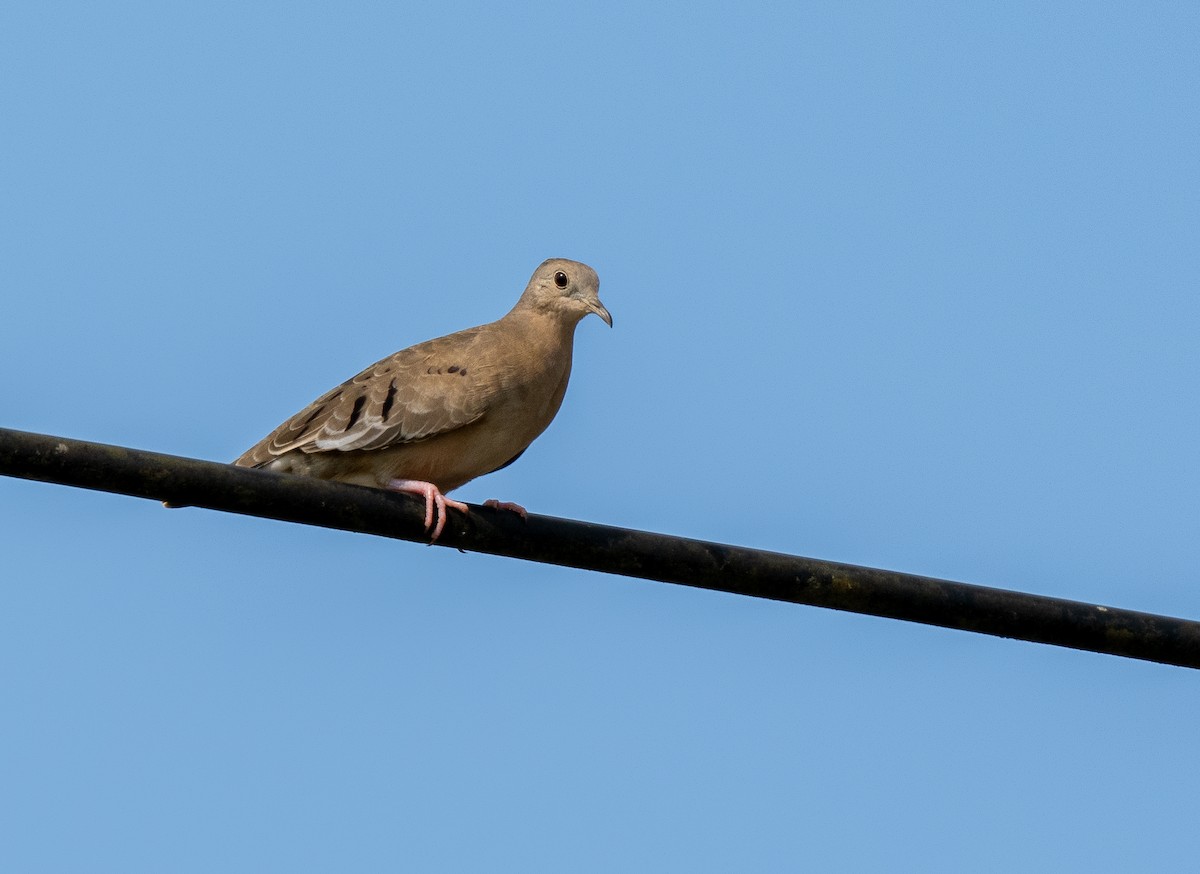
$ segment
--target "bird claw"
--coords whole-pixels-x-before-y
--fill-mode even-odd
[[[490,499],[484,502],[483,506],[490,508],[510,511],[518,514],[523,520],[527,520],[527,510],[522,506],[512,502],[504,502],[494,499]]]
[[[426,531],[432,530],[430,544],[435,543],[445,527],[447,507],[452,507],[467,514],[469,508],[465,503],[445,497],[435,484],[423,481],[394,479],[388,482],[386,488],[389,490],[423,497],[425,501],[425,511],[424,526]]]

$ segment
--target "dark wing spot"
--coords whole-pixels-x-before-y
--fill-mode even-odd
[[[303,431],[319,416],[325,411],[325,405],[319,405],[303,421],[296,430]]]
[[[381,416],[382,420],[386,422],[393,406],[397,392],[397,388],[394,379],[389,386],[388,392],[382,405]]]
[[[343,432],[351,430],[359,418],[366,401],[366,396],[361,394],[356,399],[353,406],[348,423],[345,427]]]
[[[459,372],[459,375],[464,377],[468,374],[466,368],[462,368]]]
[[[448,368],[448,373],[456,373],[460,369],[458,365],[453,365]]]

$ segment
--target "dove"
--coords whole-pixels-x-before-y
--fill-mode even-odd
[[[467,504],[446,497],[446,493],[472,480],[512,464],[549,425],[562,404],[570,376],[575,328],[587,314],[596,314],[611,328],[614,321],[599,297],[599,279],[593,268],[575,261],[554,258],[540,264],[514,307],[499,320],[414,345],[388,356],[313,401],[240,456],[233,464],[374,487],[419,496],[425,500],[425,528],[434,543],[445,527],[448,508],[468,513]],[[491,500],[485,504],[527,515],[519,504]]]

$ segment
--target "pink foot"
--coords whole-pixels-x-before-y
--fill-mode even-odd
[[[527,510],[522,506],[512,502],[502,502],[495,499],[490,499],[484,502],[483,506],[491,508],[505,510],[517,513],[523,520],[527,520]]]
[[[386,488],[393,491],[424,497],[426,510],[424,524],[427,531],[433,527],[430,543],[435,542],[443,531],[446,520],[446,506],[452,507],[465,513],[469,511],[466,504],[444,496],[437,486],[431,483],[417,480],[394,479],[388,482]]]

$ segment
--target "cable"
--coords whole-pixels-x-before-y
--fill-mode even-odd
[[[870,568],[532,514],[524,522],[514,513],[472,505],[470,514],[452,512],[437,545],[769,599],[824,607],[1193,668],[1200,668],[1200,622]],[[0,474],[199,507],[426,543],[423,501],[409,495],[85,441],[0,429]]]

